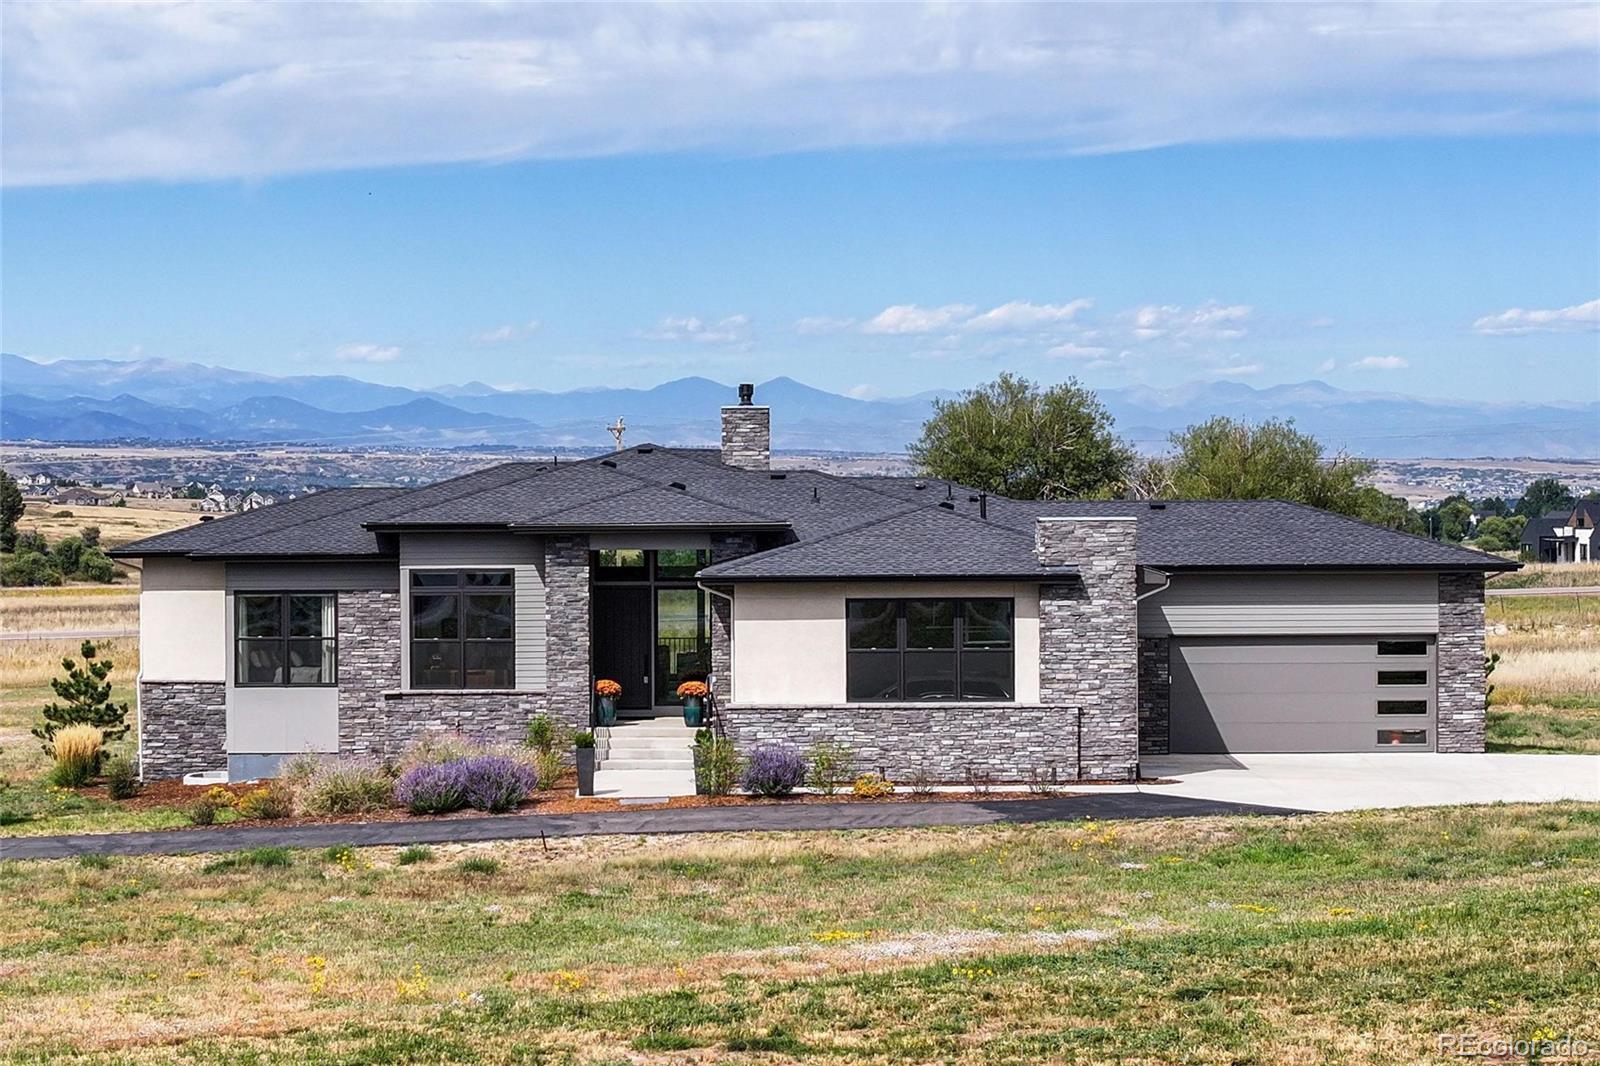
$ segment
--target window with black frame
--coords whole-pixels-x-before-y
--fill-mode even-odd
[[[328,686],[336,683],[336,598],[333,594],[277,592],[271,593],[238,593],[235,597],[235,684],[239,686]]]
[[[864,599],[847,601],[847,699],[851,701],[1007,701],[1014,698],[1014,603],[1010,599]]]
[[[515,687],[515,609],[513,572],[508,570],[463,570],[455,571],[413,570],[410,582],[411,686],[420,689],[511,689]]]

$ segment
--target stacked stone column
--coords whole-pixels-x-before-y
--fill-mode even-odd
[[[1138,649],[1135,556],[1137,523],[1131,516],[1039,518],[1035,525],[1035,552],[1042,566],[1078,566],[1079,577],[1040,586],[1040,701],[1061,715],[1063,726],[1077,739],[1077,767],[1080,778],[1091,780],[1132,780],[1138,768]]]
[[[1480,572],[1442,573],[1438,576],[1439,626],[1437,649],[1436,750],[1440,752],[1473,753],[1484,751],[1486,702],[1484,573]]]

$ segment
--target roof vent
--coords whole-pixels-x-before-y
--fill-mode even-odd
[[[1150,510],[1165,510],[1167,505],[1163,502],[1152,502],[1148,504]]]
[[[614,460],[608,459],[602,459],[600,465],[609,468],[616,468],[617,464]]]
[[[683,491],[687,489],[686,483],[678,481],[674,481],[670,483],[670,487],[677,490]]]
[[[820,488],[814,485],[813,490],[813,501],[819,503],[820,503]]]
[[[980,498],[979,494],[970,494],[968,497],[968,502],[972,502],[974,503],[979,502]]]
[[[770,473],[768,477],[772,480],[785,480],[788,474],[784,473]]]
[[[754,385],[751,383],[741,383],[738,387],[739,404],[745,406],[752,405],[753,399]]]
[[[955,508],[955,504],[949,500],[939,501],[938,507],[953,511]]]
[[[636,449],[636,454],[652,454],[655,449],[653,446],[641,446]]]
[[[926,489],[926,483],[920,480],[918,480],[913,483],[913,489],[920,491]]]

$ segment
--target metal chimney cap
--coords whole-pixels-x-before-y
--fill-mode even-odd
[[[753,405],[754,384],[750,383],[741,383],[738,387],[739,404],[743,406]]]

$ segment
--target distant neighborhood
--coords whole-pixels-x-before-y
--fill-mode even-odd
[[[84,485],[71,478],[58,477],[48,472],[14,474],[24,498],[40,500],[65,506],[126,506],[129,500],[191,500],[191,510],[217,514],[249,511],[274,504],[280,499],[278,495],[258,490],[232,490],[217,483],[204,484],[198,481],[133,481],[123,484],[102,484]],[[317,491],[309,486],[298,492],[285,494],[281,498],[290,499]]]

